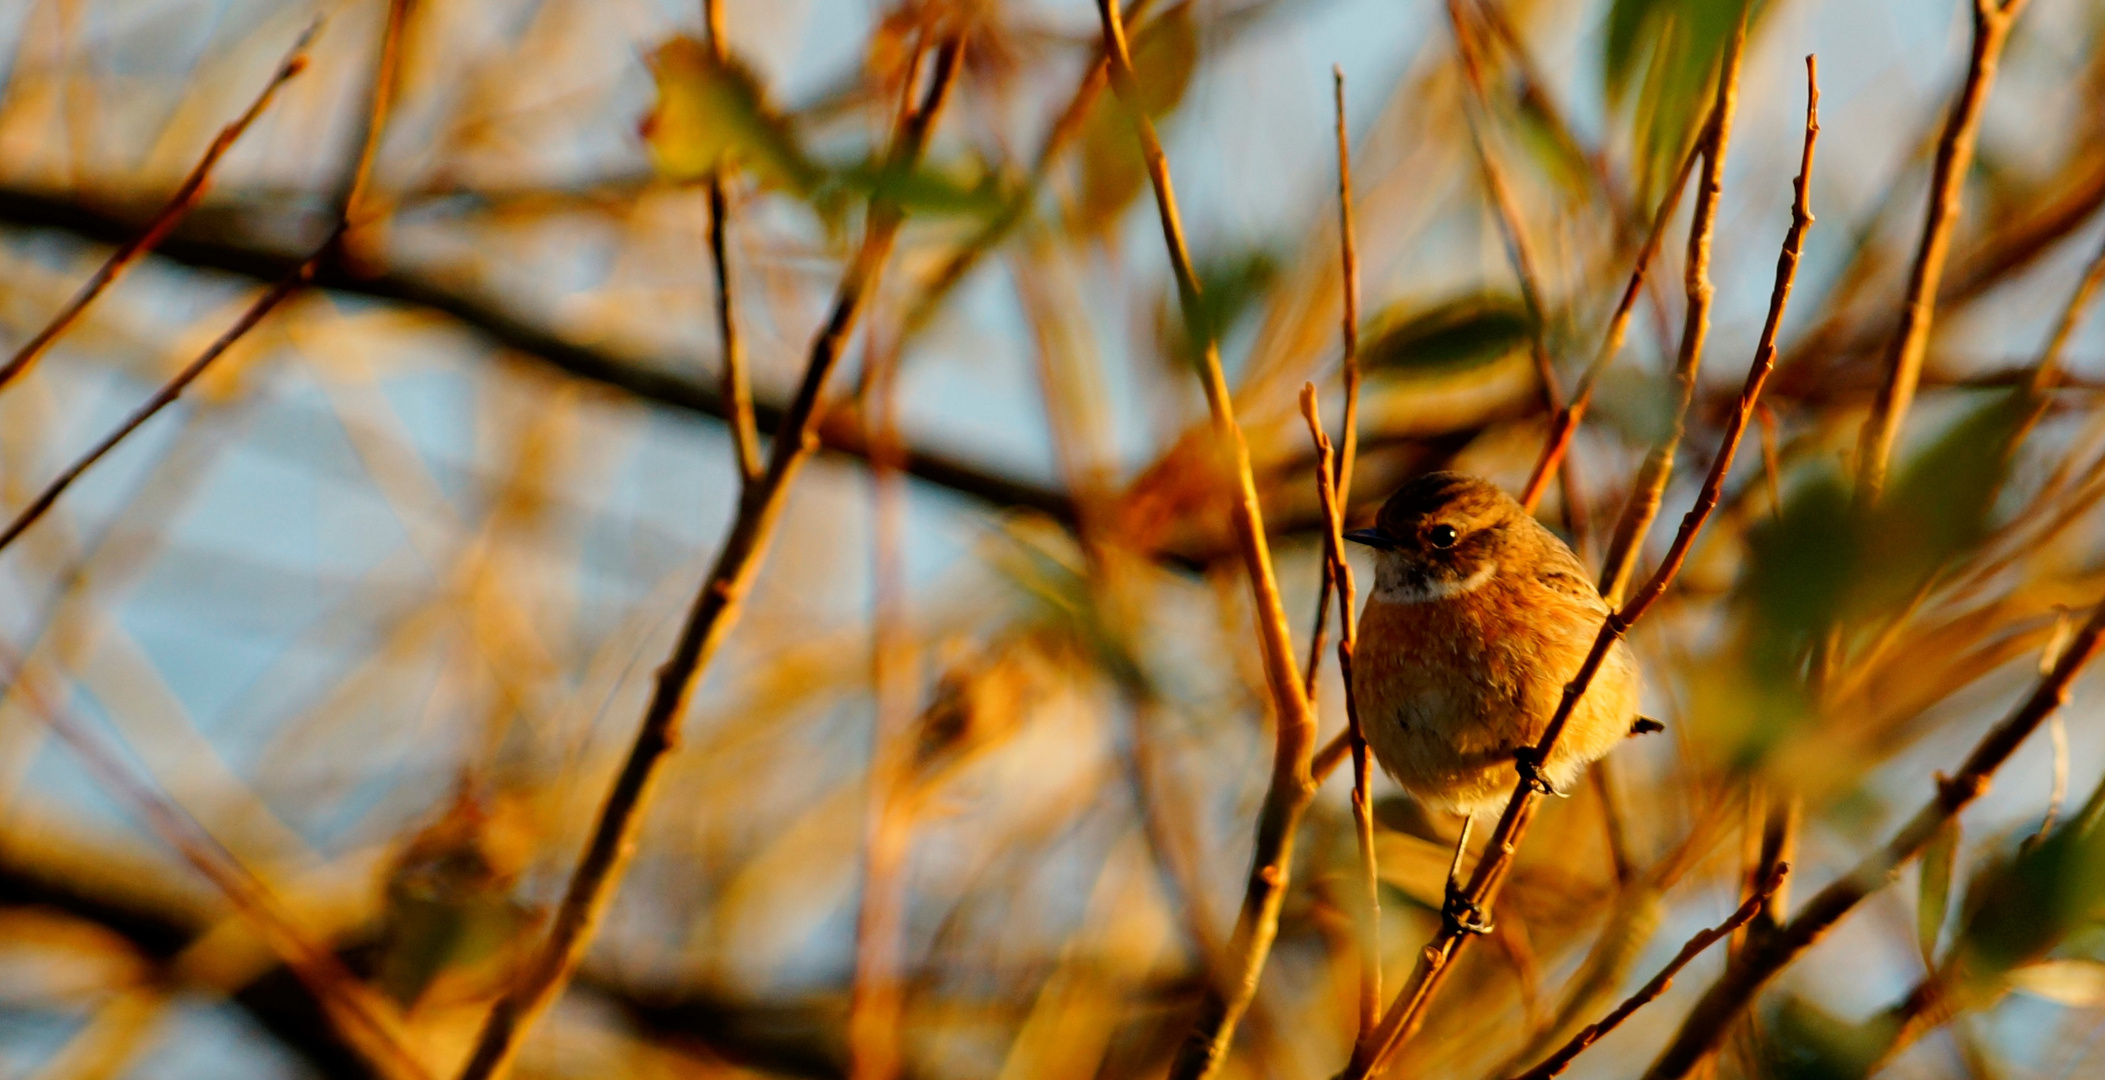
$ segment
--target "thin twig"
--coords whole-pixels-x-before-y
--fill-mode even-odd
[[[0,533],[0,552],[4,550],[46,514],[74,482],[124,440],[170,404],[272,310],[311,279],[320,265],[340,252],[350,226],[350,214],[364,188],[375,147],[383,131],[393,91],[394,59],[409,5],[408,0],[394,0],[386,26],[357,169],[349,185],[337,223],[320,245],[298,265],[273,284],[221,335],[114,430],[53,480]]]
[[[1775,342],[1793,283],[1805,234],[1812,221],[1807,199],[1817,131],[1817,90],[1812,62],[1808,57],[1808,108],[1801,171],[1797,179],[1792,223],[1782,246],[1766,323],[1735,408],[1727,422],[1719,448],[1701,489],[1659,567],[1627,604],[1608,613],[1585,660],[1566,687],[1539,740],[1520,757],[1529,762],[1546,762],[1573,710],[1610,652],[1671,586],[1718,498],[1775,357]],[[1412,976],[1384,1017],[1376,1038],[1356,1050],[1343,1075],[1349,1080],[1359,1080],[1374,1073],[1415,1030],[1454,959],[1470,937],[1449,920],[1421,952]],[[1508,873],[1541,795],[1523,778],[1516,788],[1466,888],[1465,897],[1488,914]],[[1744,35],[1744,21],[1729,45],[1720,73],[1720,121],[1730,122],[1729,89]]]
[[[308,48],[321,25],[319,17],[302,32],[259,94],[239,117],[222,129],[162,209],[135,238],[117,248],[68,303],[0,367],[0,389],[28,370],[58,337],[71,327],[95,301],[141,257],[153,250],[180,225],[208,191],[215,166],[262,113],[285,84],[306,69]]]
[[[1644,1080],[1677,1080],[1688,1075],[1715,1051],[1756,993],[1866,899],[1894,881],[1903,865],[1921,852],[1941,829],[1987,790],[1994,774],[2036,728],[2066,702],[2073,679],[2096,654],[2105,631],[2105,603],[2100,603],[2068,644],[2051,673],[2041,677],[2023,703],[1980,740],[1952,777],[1937,776],[1935,794],[1887,843],[1811,898],[1797,916],[1771,934],[1751,942],[1699,999],[1671,1041],[1644,1075]]]
[[[1358,355],[1359,284],[1357,252],[1353,226],[1349,139],[1345,111],[1345,80],[1341,65],[1333,65],[1335,134],[1337,154],[1342,305],[1341,326],[1342,354],[1341,367],[1345,393],[1345,409],[1342,438],[1335,452],[1333,471],[1340,508],[1349,505],[1351,476],[1357,449],[1357,421],[1360,375]],[[1334,562],[1326,557],[1322,566],[1303,692],[1314,702],[1331,598],[1335,583]],[[1340,616],[1348,635],[1353,612],[1348,603]]]
[[[1779,865],[1751,896],[1721,924],[1695,934],[1657,975],[1601,1020],[1582,1028],[1560,1049],[1535,1067],[1517,1076],[1513,1080],[1551,1080],[1562,1073],[1579,1054],[1620,1025],[1639,1009],[1663,995],[1676,975],[1699,955],[1718,941],[1730,936],[1753,918],[1788,873],[1789,864]]]
[[[1467,25],[1459,0],[1446,0],[1449,19],[1474,109],[1468,110],[1469,127],[1487,192],[1490,196],[1513,269],[1518,280],[1529,321],[1531,355],[1536,373],[1542,406],[1553,418],[1568,410],[1547,345],[1548,315],[1542,296],[1539,274],[1522,217],[1490,143],[1488,98],[1475,41]],[[1557,464],[1564,500],[1563,517],[1577,542],[1584,525],[1583,495],[1578,491],[1575,471],[1567,454],[1560,454]]]
[[[1650,267],[1696,163],[1707,142],[1707,134],[1694,141],[1676,173],[1655,214],[1645,238],[1636,255],[1631,274],[1611,316],[1599,351],[1582,375],[1569,402],[1554,417],[1541,452],[1520,497],[1521,504],[1532,512],[1546,490],[1549,477],[1556,471],[1588,409],[1600,377],[1621,350],[1637,301],[1643,293]]]
[[[340,202],[338,218],[347,233],[366,224],[362,205],[368,191],[380,144],[398,87],[397,82],[401,44],[414,0],[390,0],[387,20],[383,32],[358,156]]]
[[[902,1069],[900,1027],[904,999],[900,955],[905,905],[903,866],[909,850],[909,811],[903,790],[914,681],[902,559],[905,526],[903,481],[899,470],[896,419],[897,353],[878,348],[873,318],[868,321],[863,419],[872,449],[874,603],[872,622],[871,677],[875,704],[867,779],[864,855],[847,1026],[850,1077],[854,1080],[894,1080]]]
[[[1115,0],[1098,0],[1111,83],[1134,128],[1151,184],[1185,319],[1203,343],[1199,372],[1217,445],[1227,456],[1239,490],[1232,514],[1236,542],[1250,584],[1265,675],[1275,714],[1275,742],[1272,772],[1257,827],[1252,864],[1220,980],[1209,982],[1192,1032],[1180,1048],[1169,1072],[1173,1080],[1198,1080],[1211,1075],[1219,1065],[1254,992],[1273,940],[1290,873],[1296,828],[1316,789],[1309,772],[1314,726],[1272,566],[1247,445],[1234,414],[1234,404],[1212,336],[1199,330],[1200,285],[1186,244],[1166,159],[1156,132],[1139,101],[1122,19]]]
[[[431,1074],[406,1046],[399,1021],[330,950],[312,941],[285,909],[272,890],[188,812],[122,763],[121,753],[90,733],[86,726],[50,702],[22,676],[21,659],[10,650],[0,650],[0,662],[7,667],[7,684],[21,689],[33,713],[81,759],[103,789],[117,797],[166,844],[222,892],[236,913],[255,927],[261,940],[315,997],[346,1043],[382,1076],[404,1080],[429,1080]]]
[[[1305,383],[1299,401],[1317,452],[1317,488],[1324,520],[1324,556],[1337,587],[1341,626],[1338,656],[1345,689],[1348,734],[1351,744],[1355,774],[1351,802],[1359,859],[1361,906],[1356,919],[1359,947],[1360,979],[1357,1040],[1369,1038],[1379,1017],[1381,983],[1378,877],[1370,799],[1371,763],[1352,685],[1352,667],[1357,641],[1356,627],[1351,618],[1356,604],[1354,576],[1343,550],[1343,502],[1333,469],[1334,450],[1322,427],[1315,386]]]
[[[736,326],[734,286],[729,259],[729,208],[726,190],[726,165],[710,171],[706,183],[709,212],[709,244],[717,287],[716,308],[721,353],[720,397],[725,407],[742,487],[758,482],[764,469],[744,348]],[[719,66],[728,61],[728,47],[724,36],[722,0],[702,0],[706,43]]]
[[[1984,105],[1996,76],[2000,56],[2026,0],[1973,0],[1974,30],[1970,62],[1964,84],[1949,114],[1936,150],[1925,222],[1893,336],[1886,352],[1882,384],[1861,433],[1858,448],[1856,497],[1860,505],[1875,505],[1883,488],[1890,455],[1914,396],[1928,344],[1937,296],[1959,211],[1964,182],[1971,166]]]
[[[657,675],[654,691],[633,744],[598,813],[591,836],[552,919],[547,938],[527,962],[521,976],[487,1018],[461,1080],[486,1080],[507,1070],[525,1033],[566,984],[593,936],[629,858],[660,766],[677,743],[677,723],[689,690],[736,621],[781,517],[790,485],[815,449],[820,395],[869,296],[869,285],[891,250],[903,219],[898,207],[880,198],[872,200],[864,237],[837,290],[829,319],[813,342],[804,377],[771,447],[767,472],[746,491],[715,564],[695,598],[676,645]],[[926,94],[893,143],[890,167],[917,165],[960,66],[964,42],[955,38],[942,42]]]
[[[277,306],[307,282],[319,255],[302,264],[295,274],[266,289],[229,328],[98,443],[74,461],[53,480],[0,531],[0,552],[5,550],[51,510],[65,491],[94,465],[174,400]]]
[[[1714,294],[1708,271],[1725,161],[1737,102],[1737,84],[1745,33],[1745,10],[1740,25],[1734,29],[1721,62],[1710,122],[1702,137],[1703,165],[1693,207],[1685,271],[1686,310],[1674,373],[1676,396],[1672,424],[1645,459],[1624,506],[1604,560],[1599,582],[1602,595],[1610,605],[1619,604],[1646,536],[1659,510],[1685,429],[1698,380]]]

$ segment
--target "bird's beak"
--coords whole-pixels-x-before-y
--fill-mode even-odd
[[[1345,540],[1368,546],[1380,550],[1392,550],[1398,546],[1394,539],[1377,527],[1350,531],[1343,534]]]

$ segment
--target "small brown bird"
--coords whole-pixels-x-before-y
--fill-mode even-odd
[[[1345,536],[1374,549],[1375,583],[1361,617],[1353,667],[1353,692],[1369,746],[1387,773],[1424,805],[1465,816],[1456,869],[1474,816],[1497,811],[1511,794],[1516,766],[1541,736],[1610,610],[1572,551],[1512,498],[1485,481],[1456,472],[1438,472],[1408,481],[1385,502],[1373,526]],[[1522,770],[1550,790],[1561,790],[1635,729],[1641,678],[1633,655],[1618,642],[1579,702],[1547,760]],[[1462,905],[1451,873],[1449,915],[1463,929],[1487,930],[1479,914]]]

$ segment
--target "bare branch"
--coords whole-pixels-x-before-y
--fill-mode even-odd
[[[461,1080],[485,1080],[509,1069],[524,1035],[566,984],[598,927],[629,858],[660,766],[677,743],[677,725],[689,690],[741,613],[742,602],[772,541],[791,484],[817,445],[819,398],[895,241],[903,218],[895,205],[873,198],[863,241],[838,288],[830,318],[813,342],[804,377],[772,446],[766,474],[742,494],[739,510],[712,571],[699,590],[672,653],[658,672],[655,689],[629,754],[603,802],[586,847],[552,919],[548,936],[527,963],[523,974],[487,1017]],[[902,126],[890,154],[893,165],[917,164],[961,64],[963,41],[954,37],[941,44],[926,96]]]
[[[1586,658],[1567,686],[1540,739],[1520,757],[1523,763],[1546,761],[1572,712],[1612,648],[1669,588],[1714,507],[1775,358],[1776,339],[1795,277],[1805,234],[1812,222],[1807,199],[1817,131],[1817,93],[1813,64],[1808,58],[1808,107],[1801,171],[1797,180],[1792,223],[1781,250],[1767,321],[1739,397],[1704,483],[1660,566],[1628,603],[1608,614]],[[1356,1050],[1344,1074],[1350,1080],[1371,1075],[1400,1044],[1411,1036],[1468,937],[1449,921],[1422,951],[1411,981],[1388,1010],[1376,1038]],[[1480,909],[1488,912],[1513,864],[1514,856],[1537,807],[1539,792],[1523,778],[1518,784],[1464,893]],[[1744,35],[1744,20],[1728,46],[1719,75],[1719,130],[1729,126],[1733,80]]]
[[[1780,886],[1790,867],[1785,863],[1779,865],[1751,896],[1721,924],[1695,934],[1662,970],[1635,993],[1602,1019],[1580,1030],[1561,1048],[1537,1066],[1518,1076],[1513,1080],[1551,1080],[1562,1073],[1579,1054],[1620,1025],[1638,1010],[1664,994],[1680,971],[1711,945],[1730,936],[1754,917],[1768,897]]]
[[[265,110],[283,86],[307,67],[307,50],[322,22],[318,19],[299,36],[261,92],[239,117],[222,129],[162,209],[135,238],[118,247],[73,298],[0,367],[0,389],[28,370],[58,337],[70,328],[94,301],[139,259],[167,238],[203,198],[211,183],[212,173],[223,156]]]
[[[1187,249],[1166,159],[1154,128],[1138,100],[1122,18],[1116,0],[1098,0],[1111,84],[1126,108],[1140,144],[1186,319],[1204,343],[1200,374],[1217,443],[1228,456],[1240,493],[1232,508],[1236,542],[1250,582],[1265,673],[1275,713],[1276,733],[1272,774],[1258,822],[1254,856],[1237,922],[1224,963],[1225,980],[1209,983],[1193,1032],[1180,1048],[1169,1073],[1174,1080],[1197,1080],[1215,1072],[1253,995],[1273,939],[1290,872],[1296,827],[1315,790],[1309,771],[1315,724],[1300,676],[1273,569],[1247,447],[1234,413],[1234,404],[1212,336],[1196,330],[1201,287]]]
[[[1965,178],[1971,166],[1984,105],[1996,77],[1999,59],[2016,19],[2028,0],[1975,0],[1972,50],[1965,82],[1950,111],[1934,160],[1928,207],[1920,241],[1894,333],[1885,356],[1884,378],[1861,434],[1857,452],[1857,499],[1866,506],[1876,502],[1884,485],[1889,457],[1915,394],[1927,348],[1939,288],[1958,215]]]

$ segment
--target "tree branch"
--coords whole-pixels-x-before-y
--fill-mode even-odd
[[[1243,902],[1224,962],[1225,980],[1209,982],[1194,1029],[1179,1051],[1169,1071],[1173,1080],[1197,1080],[1212,1075],[1223,1059],[1240,1017],[1247,1010],[1272,944],[1291,869],[1295,830],[1316,789],[1309,771],[1315,724],[1304,689],[1275,579],[1249,457],[1213,337],[1198,315],[1201,287],[1187,249],[1166,159],[1157,135],[1138,98],[1122,20],[1116,0],[1098,0],[1111,84],[1128,112],[1146,165],[1187,325],[1203,346],[1199,372],[1218,446],[1226,453],[1240,492],[1232,513],[1236,542],[1249,580],[1265,674],[1275,713],[1276,732],[1272,773],[1258,823],[1254,855]]]
[[[1566,687],[1541,736],[1524,757],[1535,762],[1547,761],[1565,724],[1611,650],[1668,590],[1714,507],[1775,358],[1776,340],[1795,275],[1805,234],[1812,221],[1807,199],[1817,131],[1817,90],[1812,59],[1808,58],[1808,108],[1800,175],[1797,180],[1792,223],[1781,249],[1767,320],[1739,398],[1704,483],[1659,567],[1629,602],[1608,614],[1585,660]],[[1390,1054],[1412,1034],[1469,936],[1449,920],[1422,951],[1411,980],[1386,1013],[1376,1037],[1357,1048],[1343,1075],[1349,1080],[1360,1080],[1378,1070]],[[1541,796],[1523,774],[1464,893],[1481,910],[1488,912],[1513,864],[1514,858]],[[1731,83],[1744,33],[1744,21],[1729,45],[1720,73],[1718,116],[1721,128],[1729,122]]]
[[[600,810],[588,843],[552,918],[547,938],[526,964],[518,983],[493,1007],[461,1076],[463,1080],[487,1080],[509,1070],[525,1034],[570,978],[603,917],[631,853],[659,768],[677,743],[677,726],[688,692],[740,615],[743,601],[770,546],[793,480],[817,445],[819,399],[870,294],[872,282],[889,255],[903,219],[897,206],[873,197],[862,243],[838,288],[830,318],[814,340],[803,380],[773,443],[765,475],[742,493],[739,510],[711,573],[700,588],[673,651],[658,673],[655,688],[633,745]],[[890,154],[890,166],[911,168],[922,157],[938,114],[961,66],[963,40],[951,37],[940,45],[926,97],[901,126]]]

